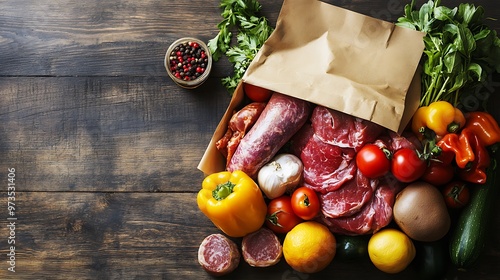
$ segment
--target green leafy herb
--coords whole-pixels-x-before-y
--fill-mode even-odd
[[[214,60],[216,61],[221,57],[225,55],[232,64],[234,69],[233,75],[222,79],[222,84],[232,93],[238,84],[249,65],[257,53],[274,29],[269,24],[267,18],[257,15],[262,7],[257,0],[220,0],[220,6],[223,10],[221,14],[223,19],[217,26],[219,30],[218,34],[208,42],[208,46]],[[236,44],[232,45],[233,31],[237,31]]]
[[[418,11],[413,0],[411,4],[405,5],[404,16],[398,19],[397,25],[425,32],[424,43],[424,53],[422,59],[423,70],[422,77],[422,88],[421,105],[426,106],[437,100],[446,100],[456,106],[463,101],[466,96],[472,94],[485,85],[488,76],[495,72],[500,73],[500,41],[495,30],[490,29],[485,23],[484,11],[482,7],[464,3],[454,8],[450,8],[440,5],[440,0],[425,2]]]

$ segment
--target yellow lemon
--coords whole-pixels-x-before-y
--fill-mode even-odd
[[[411,263],[415,256],[416,252],[413,242],[406,234],[399,230],[390,228],[387,228],[373,234],[368,243],[368,250],[369,256],[373,264],[381,271],[394,274],[402,271]]]
[[[322,270],[332,262],[336,252],[336,240],[334,236],[325,225],[319,223],[314,221],[307,221],[299,224],[286,234],[283,244],[283,255],[287,263],[296,271],[304,273],[314,273]]]

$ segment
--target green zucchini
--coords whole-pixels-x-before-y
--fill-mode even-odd
[[[492,211],[492,206],[497,198],[498,188],[495,168],[496,163],[493,158],[490,167],[487,171],[487,180],[485,184],[481,185],[470,185],[470,200],[469,204],[465,206],[459,214],[456,226],[450,237],[450,258],[453,264],[459,268],[466,268],[471,266],[475,263],[482,252],[485,244],[487,230],[489,226],[490,219],[490,215]]]

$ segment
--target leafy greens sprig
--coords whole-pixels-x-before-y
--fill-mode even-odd
[[[406,27],[425,32],[424,41],[424,54],[422,58],[423,65],[421,106],[426,106],[435,101],[440,100],[448,101],[456,106],[463,101],[466,96],[472,94],[483,87],[488,76],[495,72],[500,73],[500,41],[495,30],[490,29],[485,23],[484,9],[480,6],[464,3],[453,9],[440,5],[441,0],[429,1],[416,10],[414,0],[410,4],[406,5],[404,11],[404,16],[398,19],[397,25]]]
[[[231,94],[238,84],[249,65],[257,53],[274,29],[269,24],[267,18],[257,15],[262,7],[257,0],[220,0],[220,7],[223,9],[221,15],[223,19],[217,26],[219,30],[218,34],[208,42],[208,47],[215,62],[225,55],[233,65],[233,72],[232,76],[224,77],[221,82]],[[233,40],[233,31],[237,31],[236,44],[232,46]]]

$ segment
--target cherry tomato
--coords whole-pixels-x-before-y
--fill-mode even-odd
[[[454,176],[454,169],[451,164],[447,164],[437,161],[431,160],[429,165],[421,178],[422,180],[435,186],[441,186],[451,182]]]
[[[468,204],[470,199],[470,193],[468,188],[465,182],[460,181],[456,180],[447,184],[443,187],[442,191],[446,204],[450,208],[454,208],[456,209],[461,208]]]
[[[394,153],[391,162],[391,171],[395,178],[400,181],[407,183],[412,182],[420,178],[424,173],[426,171],[427,165],[426,161],[420,158],[415,150],[408,148],[401,148]]]
[[[319,214],[320,208],[320,204],[318,196],[315,191],[307,187],[303,186],[298,188],[292,193],[291,198],[292,208],[295,214],[299,217],[305,220],[311,220]]]
[[[286,233],[302,221],[293,211],[291,203],[291,199],[289,195],[284,195],[270,201],[267,209],[266,226],[276,233]]]
[[[383,149],[374,144],[366,144],[357,152],[356,157],[356,162],[357,166],[362,174],[369,178],[375,178],[380,177],[386,174],[390,169],[390,163],[389,156],[390,158],[390,153],[387,149]]]
[[[265,102],[269,100],[272,94],[271,90],[250,84],[244,83],[243,86],[244,91],[248,98],[255,102]]]

